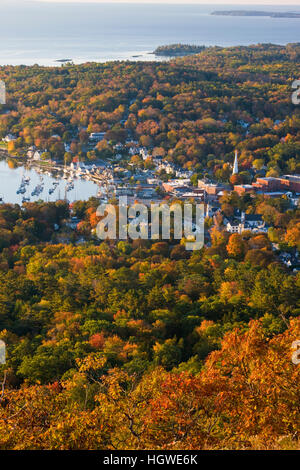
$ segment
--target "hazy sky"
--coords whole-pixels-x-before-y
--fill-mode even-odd
[[[254,5],[261,5],[276,6],[284,5],[288,6],[293,5],[300,6],[300,0],[241,0],[214,0],[210,2],[209,0],[34,0],[36,1],[72,3],[73,2],[87,3],[91,2],[96,3],[127,3],[131,2],[138,3],[167,3],[206,4],[218,4],[233,5],[233,4],[249,6]]]

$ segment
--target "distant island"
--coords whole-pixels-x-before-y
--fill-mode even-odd
[[[238,10],[227,11],[229,10],[225,11],[215,11],[211,13],[212,15],[233,16],[258,16],[260,17],[265,16],[273,18],[300,18],[300,13],[286,12],[272,12],[260,11]]]
[[[57,59],[59,60],[55,60],[55,62],[60,62],[61,63],[68,62],[72,62],[72,59]]]
[[[170,44],[172,45],[168,45],[160,46],[152,53],[158,56],[181,56],[195,54],[202,52],[205,48],[205,46],[190,45],[184,44]]]

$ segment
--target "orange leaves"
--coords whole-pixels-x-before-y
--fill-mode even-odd
[[[237,438],[242,435],[250,437],[256,435],[266,436],[273,440],[284,434],[289,434],[292,429],[296,430],[299,425],[300,416],[297,403],[299,392],[300,368],[295,368],[292,363],[290,350],[293,338],[299,336],[300,320],[291,321],[290,329],[268,342],[265,340],[260,322],[251,322],[249,330],[242,334],[235,331],[226,336],[223,341],[221,351],[212,353],[206,364],[206,372],[203,374],[208,376],[213,370],[213,381],[215,381],[214,371],[219,370],[219,377],[223,379],[223,390],[220,396],[223,410],[230,418],[230,424],[227,430],[232,436],[236,435]],[[228,396],[224,402],[224,392]]]
[[[97,333],[93,335],[92,335],[89,340],[90,345],[95,349],[102,349],[105,341],[103,333]]]
[[[264,234],[261,234],[250,238],[249,242],[249,246],[253,249],[262,249],[267,250],[271,249],[271,245],[269,240],[268,239]]]
[[[230,183],[233,185],[238,185],[242,183],[243,183],[243,179],[241,175],[237,174],[235,174],[230,177]]]
[[[93,208],[89,208],[87,211],[87,216],[89,217],[89,221],[92,228],[95,228],[100,220],[100,216],[99,218],[96,214],[96,210]]]
[[[241,258],[245,253],[246,249],[246,245],[241,235],[236,233],[235,233],[230,236],[227,246],[227,251],[230,256],[237,258]]]
[[[14,152],[16,147],[15,142],[16,141],[10,141],[9,143],[8,141],[7,148],[7,149],[9,153]]]
[[[96,353],[76,362],[80,371],[62,385],[58,383],[46,387],[34,386],[11,392],[6,396],[6,406],[0,409],[0,430],[6,430],[1,434],[0,448],[28,449],[33,448],[78,449],[110,448],[121,449],[197,449],[280,448],[283,436],[287,447],[297,446],[292,440],[299,429],[299,392],[300,368],[291,362],[291,345],[300,335],[300,318],[291,321],[290,326],[284,333],[267,341],[260,321],[252,321],[246,331],[234,330],[223,338],[221,350],[211,353],[199,375],[169,372],[160,367],[151,370],[140,378],[135,374],[131,375],[119,369],[112,369],[104,376],[105,359],[102,354]],[[75,389],[87,398],[90,388],[87,377],[94,377],[93,383],[97,384],[95,404],[92,410],[85,409],[77,401],[73,399]],[[205,321],[198,329],[200,334],[205,334],[216,326],[210,321]],[[118,344],[124,350],[130,346]],[[119,348],[116,343],[109,348]]]
[[[70,259],[70,263],[72,271],[72,272],[76,273],[79,272],[83,272],[88,268],[91,266],[94,266],[101,263],[103,258],[99,255],[81,255],[83,256],[74,257]]]
[[[299,250],[300,246],[300,222],[298,223],[287,230],[285,237],[285,241],[291,246],[297,247]]]
[[[231,300],[233,296],[235,296],[241,293],[238,288],[238,283],[236,282],[222,282],[220,289],[220,298],[221,300],[226,302]]]

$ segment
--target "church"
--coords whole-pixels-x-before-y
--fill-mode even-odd
[[[236,150],[235,152],[235,157],[233,169],[233,173],[232,174],[234,175],[239,173],[238,164],[238,154]]]

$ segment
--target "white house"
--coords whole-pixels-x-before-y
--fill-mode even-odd
[[[104,137],[106,133],[107,132],[100,132],[96,133],[91,133],[89,137],[89,140],[93,142],[99,142],[104,139]]]
[[[2,139],[3,141],[7,143],[13,141],[17,139],[17,137],[12,134],[8,134],[7,136],[6,134],[6,137]]]
[[[266,232],[268,231],[268,227],[262,219],[261,215],[253,214],[248,214],[242,213],[240,218],[227,218],[226,228],[227,232],[232,233],[241,233],[245,231],[252,231],[253,233]]]
[[[32,158],[33,158],[34,161],[39,161],[41,158],[41,153],[39,151],[35,151]]]
[[[140,155],[142,156],[143,160],[146,160],[148,157],[149,156],[148,151],[145,147],[144,147],[140,149]]]

